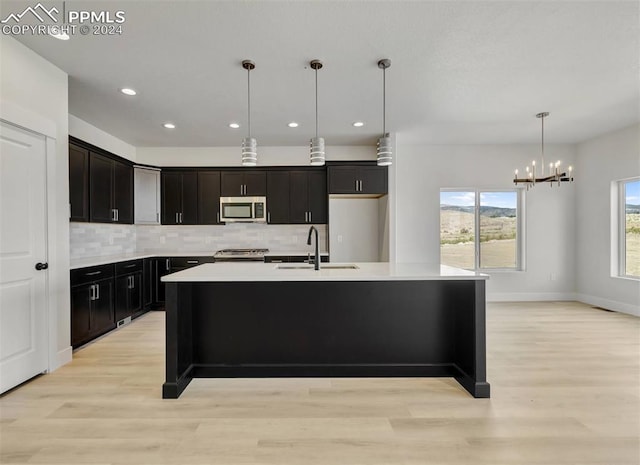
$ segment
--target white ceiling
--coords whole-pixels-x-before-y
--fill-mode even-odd
[[[390,58],[393,64],[387,72],[387,129],[402,135],[404,142],[436,144],[535,143],[539,141],[539,121],[533,116],[542,110],[551,112],[545,128],[549,143],[575,143],[640,121],[640,33],[638,1],[511,1],[440,1],[235,1],[67,1],[67,9],[124,10],[126,14],[122,37],[76,36],[65,42],[44,36],[23,36],[18,39],[69,74],[69,112],[135,146],[237,146],[246,133],[246,73],[239,64],[244,59],[254,59],[257,68],[252,73],[252,131],[259,145],[305,145],[314,132],[314,72],[308,68],[309,59],[321,59],[325,65],[319,72],[320,132],[328,145],[372,144],[382,130],[382,71],[375,65],[380,58]],[[2,17],[34,2],[2,2]],[[140,93],[134,98],[124,97],[117,89],[128,85]],[[160,125],[173,120],[179,129],[168,131]],[[227,127],[231,120],[244,125],[236,131]],[[352,121],[365,120],[364,128],[353,128]],[[286,127],[291,120],[301,123],[297,130]]]

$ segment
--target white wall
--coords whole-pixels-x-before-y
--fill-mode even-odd
[[[539,145],[417,146],[402,144],[402,134],[397,134],[397,154],[394,159],[395,193],[395,256],[397,262],[413,262],[418,261],[439,262],[439,194],[441,188],[511,188],[514,168],[522,169],[534,159],[539,160]],[[525,194],[526,216],[526,272],[490,272],[491,278],[487,284],[488,298],[492,300],[545,300],[573,298],[575,286],[575,229],[574,206],[576,186],[563,184],[560,188],[539,185]],[[560,159],[565,164],[575,164],[575,147],[568,145],[547,145],[545,149],[548,161]]]
[[[70,330],[69,249],[68,192],[68,91],[67,74],[12,38],[0,35],[0,98],[3,116],[8,113],[8,108],[15,108],[20,112],[33,115],[32,121],[41,118],[51,122],[55,129],[55,153],[49,158],[47,169],[49,227],[48,232],[49,287],[52,299],[50,307],[50,369],[52,370],[71,359]]]
[[[578,264],[577,269],[577,290],[580,300],[602,307],[640,315],[640,281],[611,276],[611,207],[610,196],[611,182],[640,175],[640,124],[628,128],[581,143],[577,148],[577,216],[576,231]]]
[[[92,125],[78,118],[73,115],[69,114],[69,134],[77,138],[117,155],[135,162],[136,160],[136,148],[133,146]]]
[[[241,155],[240,142],[237,147],[137,147],[136,152],[137,163],[158,166],[240,166]],[[305,146],[263,147],[258,146],[258,166],[294,166],[298,165],[309,166],[309,148]],[[326,146],[326,161],[347,160],[376,160],[376,146]]]

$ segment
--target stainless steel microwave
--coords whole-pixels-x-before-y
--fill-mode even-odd
[[[221,197],[220,202],[221,222],[266,222],[266,197]]]

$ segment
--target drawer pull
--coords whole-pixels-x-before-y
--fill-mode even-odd
[[[197,264],[200,262],[197,260],[188,260],[187,263],[190,264]]]
[[[102,273],[102,271],[94,271],[96,272],[91,272],[84,274],[87,276],[92,276],[97,275]]]
[[[129,264],[131,265],[127,265],[123,268],[132,268],[138,266],[138,264]]]

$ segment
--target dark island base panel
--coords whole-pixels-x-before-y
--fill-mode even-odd
[[[453,281],[431,280],[425,281],[302,282],[247,282],[167,283],[167,324],[166,381],[163,386],[163,398],[178,398],[192,378],[239,377],[454,377],[474,398],[490,397],[490,387],[486,380],[485,303],[485,284],[483,280]]]

